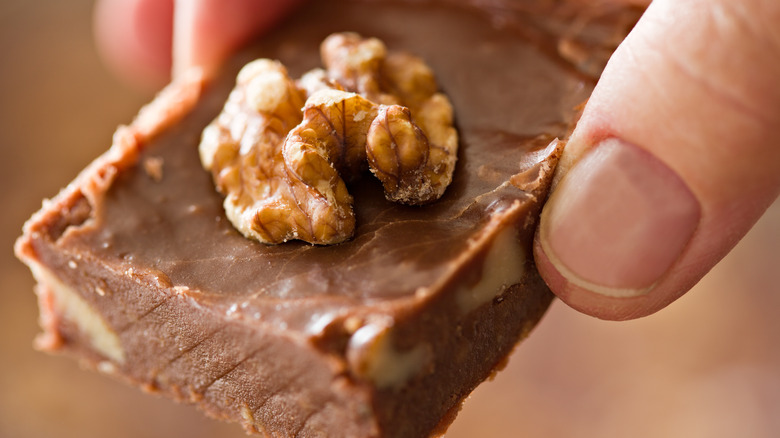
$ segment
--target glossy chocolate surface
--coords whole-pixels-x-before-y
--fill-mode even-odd
[[[464,7],[441,8],[427,5],[381,5],[357,3],[342,13],[319,2],[233,65],[190,118],[145,147],[144,157],[162,158],[162,180],[157,182],[140,166],[122,175],[107,194],[96,228],[87,227],[69,235],[65,244],[88,248],[107,260],[155,269],[173,285],[189,287],[197,299],[228,309],[235,304],[250,316],[264,311],[257,302],[314,298],[324,306],[339,306],[407,296],[443,275],[490,216],[503,210],[514,200],[529,197],[524,191],[506,183],[514,176],[536,178],[535,169],[524,175],[540,158],[538,153],[555,137],[564,136],[575,113],[575,106],[587,97],[591,84],[578,71],[517,36],[512,22],[491,26],[492,15]],[[234,231],[223,215],[220,195],[215,192],[209,174],[201,169],[196,152],[199,131],[214,117],[242,62],[257,57],[281,59],[295,75],[319,65],[318,44],[328,33],[346,29],[381,38],[392,49],[407,50],[424,58],[433,68],[442,87],[452,98],[462,142],[454,181],[442,200],[427,207],[406,207],[385,201],[375,180],[367,176],[352,186],[358,225],[353,241],[330,247],[318,247],[296,242],[271,247],[247,240]]]

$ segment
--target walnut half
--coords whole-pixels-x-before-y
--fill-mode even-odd
[[[381,41],[351,33],[330,35],[322,44],[321,51],[326,69],[317,69],[307,73],[298,81],[292,80],[279,62],[263,59],[250,62],[239,72],[236,85],[219,116],[204,130],[199,150],[203,166],[212,173],[217,189],[225,195],[224,206],[227,217],[244,236],[270,245],[296,239],[315,244],[335,244],[349,239],[355,230],[353,199],[347,190],[347,183],[356,180],[368,169],[382,182],[387,200],[414,205],[426,204],[440,198],[451,181],[457,154],[458,135],[453,126],[452,107],[447,97],[439,92],[431,70],[422,60],[409,54],[388,52]]]

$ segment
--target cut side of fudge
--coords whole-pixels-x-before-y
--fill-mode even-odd
[[[565,137],[577,116],[577,105],[586,100],[608,55],[636,18],[638,11],[572,2],[313,1],[260,42],[240,53],[214,78],[192,71],[169,86],[129,126],[118,129],[113,145],[27,222],[15,250],[36,276],[43,332],[36,341],[39,349],[73,355],[88,366],[155,393],[196,405],[213,417],[242,423],[246,430],[270,436],[419,437],[443,433],[467,395],[499,367],[513,348],[537,324],[553,297],[536,272],[530,250],[536,223]],[[386,200],[379,180],[362,178],[348,186],[354,199],[355,229],[353,238],[336,245],[322,246],[293,241],[271,246],[247,239],[233,228],[222,209],[223,198],[200,163],[197,149],[204,129],[220,113],[241,67],[256,58],[279,59],[296,77],[319,64],[319,43],[329,34],[345,30],[379,38],[391,48],[411,52],[428,62],[452,102],[460,138],[458,158],[451,184],[440,200],[425,206],[405,206]]]

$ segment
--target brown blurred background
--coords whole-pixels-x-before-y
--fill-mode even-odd
[[[557,302],[530,339],[518,349],[503,372],[475,392],[448,433],[447,438],[484,437],[774,437],[780,435],[780,201],[776,203],[743,242],[688,295],[657,315],[628,323],[609,323],[582,316]],[[0,182],[2,189],[0,224],[1,265],[3,284],[0,300],[0,438],[244,437],[240,427],[206,419],[195,409],[142,393],[99,375],[81,370],[74,361],[33,351],[31,342],[38,330],[32,276],[12,254],[12,245],[27,217],[109,145],[114,126],[129,121],[139,106],[151,98],[151,94],[128,89],[105,70],[94,50],[91,24],[92,0],[0,0]]]

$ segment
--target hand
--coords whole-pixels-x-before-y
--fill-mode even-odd
[[[98,48],[109,66],[125,81],[144,88],[158,88],[188,68],[195,66],[203,68],[208,72],[214,69],[231,53],[248,40],[269,29],[287,13],[291,11],[302,0],[98,0],[95,11],[95,31]]]
[[[737,243],[778,195],[780,188],[780,145],[776,131],[780,124],[780,34],[780,4],[775,0],[656,0],[610,60],[565,150],[561,168],[566,171],[544,209],[535,247],[538,268],[554,292],[565,302],[584,313],[607,319],[628,319],[651,314],[683,295]]]

